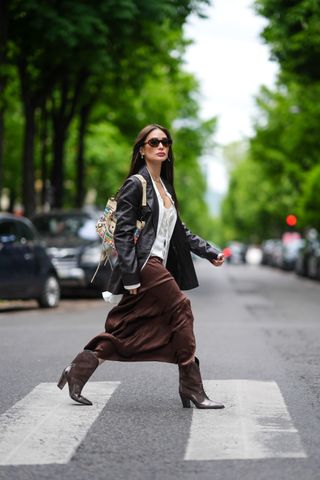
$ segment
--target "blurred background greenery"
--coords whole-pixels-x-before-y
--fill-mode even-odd
[[[254,127],[254,134],[243,149],[238,145],[228,146],[231,172],[229,190],[222,206],[222,217],[227,230],[226,237],[244,240],[259,241],[265,238],[278,238],[287,227],[284,220],[288,214],[295,214],[298,220],[298,231],[311,227],[320,228],[320,138],[319,134],[320,114],[320,2],[311,0],[292,0],[288,1],[266,0],[255,1],[256,11],[268,21],[261,35],[271,50],[272,58],[279,63],[280,68],[276,86],[274,90],[262,87],[256,99],[258,112]]]
[[[0,15],[0,194],[2,210],[17,210],[20,204],[25,215],[30,216],[36,211],[52,208],[81,207],[88,202],[103,208],[107,198],[117,190],[128,171],[132,144],[138,131],[147,123],[161,123],[173,131],[175,158],[175,179],[183,220],[199,234],[219,244],[235,239],[247,242],[259,242],[265,238],[278,237],[286,228],[284,219],[287,214],[297,214],[300,229],[311,226],[320,228],[320,164],[319,160],[320,80],[320,3],[313,0],[256,0],[256,12],[267,20],[262,34],[281,70],[274,91],[263,87],[256,99],[258,110],[253,136],[245,142],[228,145],[224,150],[230,176],[229,189],[223,201],[220,218],[213,218],[205,201],[206,180],[201,164],[201,157],[213,151],[216,119],[202,120],[199,113],[199,87],[195,77],[184,69],[184,52],[188,45],[183,28],[190,13],[201,15],[209,0],[90,0],[41,1],[37,0],[2,0]]]

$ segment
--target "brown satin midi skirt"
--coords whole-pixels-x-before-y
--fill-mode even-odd
[[[136,295],[124,294],[119,304],[110,310],[105,323],[105,331],[92,339],[84,348],[95,352],[99,358],[107,360],[128,361],[158,361],[186,365],[193,361],[195,352],[195,339],[193,331],[193,316],[189,299],[183,294],[172,276],[162,263],[161,259],[157,257],[150,257],[147,263],[140,273],[141,285]]]

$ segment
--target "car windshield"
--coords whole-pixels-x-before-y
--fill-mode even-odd
[[[72,241],[78,243],[82,243],[88,241],[92,241],[98,239],[95,229],[95,221],[87,216],[83,215],[48,215],[44,216],[41,216],[34,219],[34,223],[41,236],[51,240],[58,239],[62,241]]]

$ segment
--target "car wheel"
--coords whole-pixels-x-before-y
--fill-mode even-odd
[[[54,275],[49,275],[51,276],[47,277],[44,283],[41,295],[38,300],[39,306],[42,308],[53,308],[58,306],[60,298],[60,287],[59,283],[57,279]]]

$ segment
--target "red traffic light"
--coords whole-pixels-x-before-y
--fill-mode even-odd
[[[297,217],[295,215],[291,214],[289,215],[287,215],[286,220],[287,225],[290,226],[295,226],[297,223]]]

